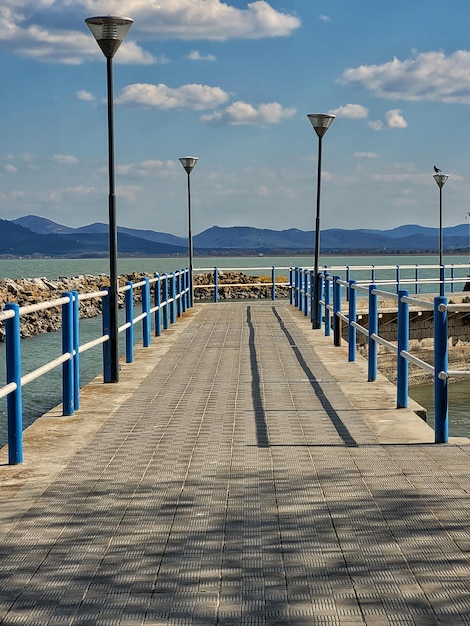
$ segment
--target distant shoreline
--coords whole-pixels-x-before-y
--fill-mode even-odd
[[[313,251],[300,251],[294,250],[279,252],[281,251],[269,251],[261,253],[251,252],[244,252],[233,250],[227,250],[201,254],[194,252],[194,259],[213,258],[228,258],[233,257],[240,258],[287,257],[306,257],[315,255]],[[438,251],[396,251],[392,252],[386,251],[372,251],[342,251],[336,252],[322,251],[320,255],[330,257],[340,257],[389,256],[393,257],[414,256],[432,257],[437,255]],[[31,260],[58,260],[62,259],[77,260],[108,259],[108,254],[79,256],[49,255],[27,255],[23,256],[5,255],[0,254],[0,260],[10,260],[14,261]],[[137,259],[158,258],[185,259],[185,256],[181,254],[156,254],[150,255],[144,254],[140,255],[118,254],[118,258],[125,259]],[[462,256],[470,255],[470,249],[444,251],[444,263],[448,262],[450,257],[455,255]]]

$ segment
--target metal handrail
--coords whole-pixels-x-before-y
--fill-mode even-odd
[[[10,464],[22,463],[22,387],[46,374],[62,364],[63,394],[63,415],[71,415],[79,405],[79,355],[90,349],[101,345],[106,346],[110,339],[105,320],[109,312],[109,306],[105,306],[109,293],[108,289],[87,293],[69,292],[61,297],[20,307],[17,303],[8,303],[5,310],[0,312],[0,321],[4,321],[7,341],[7,384],[0,388],[0,399],[12,395],[13,400],[8,402],[8,455]],[[133,331],[136,324],[142,322],[144,348],[150,344],[152,314],[155,316],[155,335],[160,335],[162,326],[166,330],[191,304],[188,297],[189,291],[188,269],[161,276],[157,275],[120,287],[119,292],[125,294],[126,304],[126,322],[118,328],[118,332],[126,331],[126,362],[132,362],[134,342]],[[25,374],[21,371],[22,367],[20,353],[20,317],[57,307],[62,307],[62,353],[39,367]],[[102,335],[81,345],[79,343],[79,301],[101,298],[103,325]],[[140,288],[142,293],[142,312],[137,315],[133,314],[134,288]],[[155,306],[150,307],[150,284],[154,290]],[[104,380],[106,382],[106,353],[104,349],[103,354]],[[161,315],[162,309],[166,313],[162,322]],[[165,296],[161,297],[162,288]]]
[[[470,377],[470,370],[449,370],[447,366],[448,341],[447,336],[447,314],[451,312],[465,313],[470,311],[470,303],[450,304],[444,296],[434,296],[432,301],[410,296],[402,287],[407,284],[417,284],[412,280],[404,280],[397,276],[398,281],[364,281],[352,280],[349,272],[346,280],[339,276],[331,276],[332,267],[320,274],[320,284],[321,292],[324,296],[317,299],[324,312],[325,335],[329,335],[332,321],[334,328],[334,341],[336,346],[341,345],[341,322],[347,323],[348,360],[355,361],[356,345],[356,333],[360,332],[367,337],[368,353],[368,381],[376,380],[377,370],[377,345],[381,345],[397,354],[397,408],[407,407],[408,385],[408,362],[434,375],[436,406],[436,443],[447,442],[447,408],[448,404],[446,382],[449,377],[459,378]],[[434,326],[434,366],[410,353],[408,349],[408,331],[410,320],[410,311],[415,309],[433,311],[432,319]],[[397,342],[393,343],[379,336],[378,331],[379,308],[378,303],[378,296],[392,299],[396,303],[398,332]],[[310,268],[296,268],[292,286],[294,290],[294,304],[307,315],[313,301],[311,290],[314,282]],[[357,293],[368,291],[368,328],[357,322]],[[342,312],[341,289],[345,289],[349,309],[347,313]],[[396,294],[378,288],[380,284],[394,285]],[[421,283],[441,285],[440,281],[424,279]],[[470,275],[464,279],[452,279],[452,285],[457,282],[470,282]],[[333,305],[330,304],[330,289],[333,289]]]

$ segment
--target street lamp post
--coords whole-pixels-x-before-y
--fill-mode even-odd
[[[193,251],[192,228],[191,203],[190,175],[198,161],[198,157],[188,156],[179,159],[187,174],[187,185],[188,207],[188,249],[189,271],[190,306],[193,306],[194,297],[193,278]]]
[[[110,330],[109,349],[110,361],[109,370],[104,372],[104,382],[119,382],[118,318],[118,287],[117,264],[117,236],[116,213],[115,177],[114,160],[114,124],[113,101],[113,69],[112,60],[134,21],[130,18],[111,16],[88,17],[85,21],[107,60],[107,94],[108,116],[108,145],[109,199],[109,253],[110,275],[109,301],[110,319]]]
[[[328,129],[334,120],[336,116],[327,114],[308,114],[308,118],[318,137],[318,158],[317,181],[317,192],[314,253],[314,272],[313,301],[311,307],[311,319],[313,329],[321,328],[319,306],[319,277],[318,273],[320,246],[320,202],[321,180],[322,150],[322,140]]]
[[[439,188],[439,255],[440,277],[440,296],[445,296],[445,269],[443,263],[443,222],[442,199],[442,189],[447,180],[449,176],[440,172],[433,175],[433,176]]]

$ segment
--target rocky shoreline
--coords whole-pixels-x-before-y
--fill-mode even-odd
[[[56,299],[62,297],[64,292],[73,291],[80,293],[90,293],[102,290],[109,285],[109,277],[103,274],[98,276],[84,275],[73,277],[61,277],[56,280],[51,280],[44,277],[31,279],[25,278],[14,280],[7,278],[0,280],[0,309],[3,309],[7,302],[15,302],[21,307]],[[20,320],[20,331],[22,337],[30,337],[42,333],[55,331],[61,328],[61,310],[59,306],[49,309],[35,312],[22,316]],[[101,315],[101,298],[95,298],[79,302],[79,310],[80,318],[91,318]],[[137,274],[119,276],[121,286],[129,280],[141,280],[141,275]],[[5,341],[5,332],[4,323],[0,323],[0,341]]]
[[[64,292],[76,291],[80,294],[90,293],[102,290],[109,285],[109,278],[107,274],[95,275],[81,275],[73,277],[61,277],[56,280],[51,280],[45,277],[39,278],[25,278],[14,280],[7,278],[0,280],[0,310],[2,310],[7,302],[16,302],[20,307],[61,298]],[[229,272],[219,274],[219,299],[271,298],[271,286],[262,284],[271,281],[270,277],[248,276],[243,273]],[[61,311],[59,306],[50,309],[34,312],[20,318],[20,331],[22,337],[30,337],[41,333],[57,331],[61,326]],[[213,301],[213,274],[194,274],[195,300],[202,301]],[[79,310],[80,318],[91,318],[101,315],[101,297],[79,301]],[[134,273],[119,275],[119,285],[124,286],[128,281],[139,282],[145,277],[153,277],[153,274]],[[277,287],[277,297],[288,297],[288,287]],[[0,341],[5,341],[5,332],[4,323],[0,323]],[[119,300],[120,307],[124,306],[124,295],[120,293]],[[140,302],[140,290],[135,290],[135,300]],[[259,283],[250,287],[249,283]]]

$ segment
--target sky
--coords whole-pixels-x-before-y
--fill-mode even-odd
[[[200,158],[191,175],[192,230],[194,235],[210,227],[253,226],[258,228],[314,230],[315,225],[318,139],[306,116],[311,113],[328,113],[336,116],[322,143],[321,228],[391,229],[406,224],[439,227],[439,189],[433,178],[433,164],[450,176],[442,191],[444,227],[464,223],[470,206],[470,4],[467,0],[396,0],[392,3],[379,0],[123,0],[0,0],[0,218],[9,220],[33,214],[73,227],[108,221],[108,161],[106,60],[84,21],[88,16],[113,15],[130,17],[135,21],[113,60],[116,209],[118,225],[185,236],[188,232],[187,176],[178,159],[188,155]]]

